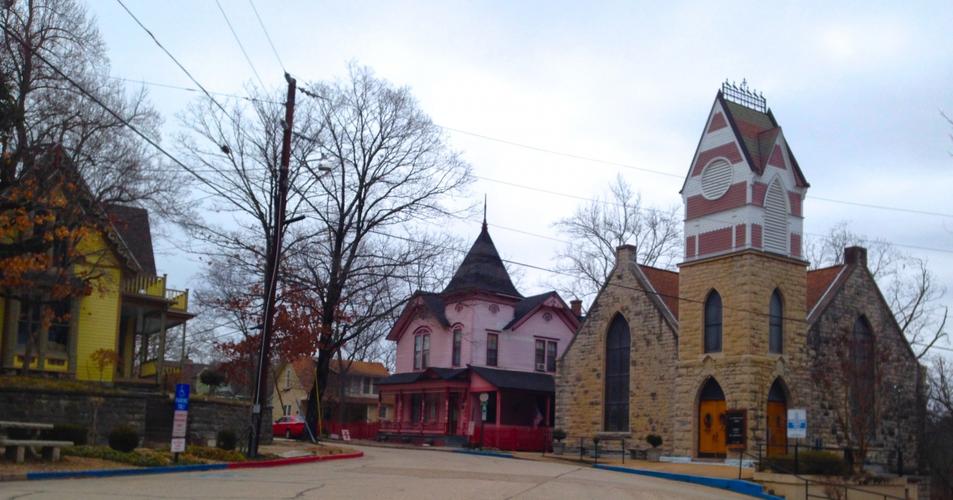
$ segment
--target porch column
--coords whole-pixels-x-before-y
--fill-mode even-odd
[[[397,395],[395,406],[397,421],[397,430],[399,434],[401,431],[403,416],[403,393],[401,389]]]
[[[549,427],[550,423],[551,403],[551,396],[547,393],[546,400],[545,414],[544,417],[545,419],[543,427]]]
[[[135,329],[133,334],[135,343],[135,337],[138,336],[140,345],[139,360],[139,369],[138,378],[142,378],[142,368],[148,360],[148,351],[149,337],[144,333],[145,325],[145,319],[142,310],[137,310]]]
[[[135,343],[136,339],[135,332],[135,318],[128,317],[122,331],[123,338],[122,367],[122,376],[128,378],[132,378],[133,357],[135,349]]]
[[[159,346],[156,358],[156,382],[161,385],[163,381],[163,376],[166,341],[166,312],[164,308],[160,315]]]
[[[19,314],[19,301],[9,298],[5,300],[4,308],[5,318],[2,333],[2,347],[0,351],[2,351],[2,367],[11,369],[14,368],[15,356],[17,340],[17,326]]]
[[[450,410],[451,412],[450,403],[450,390],[448,386],[445,390],[445,401],[444,408],[445,406],[444,416],[445,430],[445,434],[449,435],[451,434],[450,423]]]
[[[497,387],[496,396],[496,421],[495,425],[497,430],[496,435],[496,448],[499,448],[500,437],[501,415],[502,406],[501,402],[501,398],[502,390]]]
[[[423,434],[424,424],[426,421],[426,417],[425,413],[426,407],[426,403],[427,395],[425,391],[421,393],[420,403],[419,410],[420,408],[419,417],[420,417],[418,421],[420,430],[420,434]]]
[[[74,298],[71,303],[70,308],[70,317],[68,339],[68,371],[69,375],[75,378],[77,373],[78,365],[78,343],[79,323],[81,311],[81,298]]]
[[[38,332],[36,357],[37,365],[37,371],[45,371],[45,366],[46,356],[48,345],[49,328],[41,325]],[[38,304],[33,307],[40,307],[42,316],[42,306]]]

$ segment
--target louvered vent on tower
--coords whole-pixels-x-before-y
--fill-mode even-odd
[[[788,212],[785,197],[785,190],[777,179],[768,188],[765,199],[764,222],[764,245],[766,250],[783,254],[788,254]]]
[[[705,198],[711,200],[717,199],[724,195],[730,187],[732,180],[732,166],[726,161],[722,159],[717,159],[705,167],[702,176],[702,193]]]

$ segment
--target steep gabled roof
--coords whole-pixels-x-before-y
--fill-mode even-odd
[[[458,268],[450,282],[444,290],[443,294],[467,291],[483,291],[513,297],[522,298],[522,296],[516,289],[489,234],[486,223],[484,222],[481,232]]]
[[[766,112],[762,112],[731,101],[725,98],[720,90],[716,97],[716,101],[720,102],[726,114],[728,123],[741,144],[744,155],[752,171],[760,175],[764,172],[764,168],[770,156],[770,149],[782,131],[770,109]],[[799,187],[810,187],[803,174],[790,148],[786,148],[792,165],[792,169]],[[766,154],[761,150],[768,147]]]
[[[430,292],[418,291],[410,296],[406,303],[402,312],[386,337],[389,340],[397,340],[399,336],[403,331],[407,324],[413,320],[413,313],[419,307],[426,309],[438,322],[442,326],[449,328],[450,324],[445,312],[445,303],[443,299],[440,295]]]
[[[148,211],[142,208],[119,205],[106,205],[105,210],[110,222],[119,234],[123,242],[145,273],[155,275],[156,269]]]
[[[665,305],[675,319],[678,319],[678,306],[679,276],[677,272],[657,268],[640,264],[639,267],[642,271],[657,293],[659,298]]]
[[[809,314],[814,308],[830,288],[834,281],[844,268],[844,265],[836,265],[834,266],[808,271],[806,279],[806,309]]]

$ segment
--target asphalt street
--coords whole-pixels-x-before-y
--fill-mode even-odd
[[[262,469],[252,469],[92,479],[56,480],[0,483],[0,498],[8,500],[141,498],[178,499],[414,499],[572,499],[589,498],[674,499],[707,499],[748,498],[716,489],[635,475],[597,470],[585,466],[469,455],[438,451],[359,447],[366,455],[362,458]]]

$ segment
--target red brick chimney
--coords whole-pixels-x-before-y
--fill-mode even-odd
[[[570,301],[570,307],[573,315],[578,318],[581,317],[582,313],[581,309],[582,301],[578,299],[574,299]]]
[[[853,246],[844,248],[844,263],[850,265],[861,265],[865,267],[867,266],[867,249],[860,246]]]

